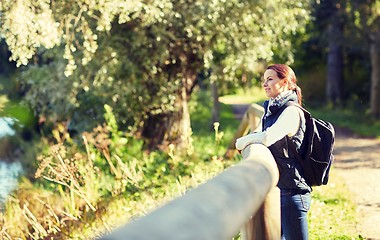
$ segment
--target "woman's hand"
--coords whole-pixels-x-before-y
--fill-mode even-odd
[[[255,142],[255,137],[254,139],[253,134],[249,134],[249,135],[244,136],[237,139],[235,143],[235,146],[238,151],[241,151],[246,147],[251,144]]]

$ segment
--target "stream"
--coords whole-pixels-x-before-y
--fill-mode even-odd
[[[17,179],[19,175],[22,171],[22,166],[20,162],[12,162],[10,163],[3,160],[0,160],[0,203],[4,203],[5,199],[9,194],[10,191],[14,189],[17,185]]]
[[[9,196],[10,192],[17,187],[17,181],[18,177],[22,171],[22,166],[20,162],[11,162],[6,159],[0,159],[0,210],[3,210],[3,206],[5,202],[5,199]],[[9,118],[0,118],[0,138],[8,135],[12,135],[16,132],[9,126],[13,123],[13,119]]]

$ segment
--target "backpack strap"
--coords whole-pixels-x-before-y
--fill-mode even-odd
[[[296,156],[297,159],[302,168],[304,169],[304,162],[298,151],[297,151],[295,143],[291,140],[289,136],[287,136],[287,138],[290,148]],[[302,111],[304,114],[305,121],[307,121],[307,119],[311,117],[311,114],[297,103],[296,103],[292,101],[288,101],[285,105],[287,106],[285,107],[291,106],[295,106],[302,110]],[[306,137],[305,135],[304,137]]]
[[[305,109],[297,103],[296,103],[292,101],[289,101],[283,105],[287,107],[290,106],[295,106],[302,110],[304,114],[305,118],[306,119],[311,118],[311,114]]]

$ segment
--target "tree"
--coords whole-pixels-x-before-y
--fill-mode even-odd
[[[158,1],[138,0],[133,1],[113,0],[91,1],[87,0],[65,1],[35,0],[6,0],[1,3],[0,8],[3,19],[1,26],[1,36],[5,38],[12,53],[12,60],[17,61],[18,65],[27,64],[33,57],[38,65],[29,67],[24,76],[24,85],[28,88],[29,100],[39,113],[49,115],[54,111],[59,119],[69,118],[72,125],[80,130],[85,116],[99,117],[103,104],[107,103],[112,106],[121,126],[127,128],[132,132],[139,132],[148,139],[151,148],[163,142],[176,142],[183,145],[184,150],[189,145],[191,134],[190,119],[187,102],[196,84],[198,74],[203,69],[212,69],[218,80],[223,75],[223,81],[235,81],[236,74],[243,72],[253,72],[260,61],[270,61],[275,52],[292,60],[291,42],[286,38],[302,27],[308,18],[307,1],[257,0],[246,1],[162,0]],[[54,86],[59,87],[62,83],[67,86],[59,96],[45,90]],[[49,84],[49,77],[45,77],[40,73],[41,69],[49,76],[53,74],[56,81]]]
[[[344,45],[346,38],[344,33],[345,11],[345,0],[324,0],[314,2],[313,15],[314,19],[312,28],[314,32],[311,33],[318,43],[321,51],[326,53],[325,59],[327,60],[326,69],[326,86],[325,88],[326,100],[334,103],[342,101],[343,95],[343,66],[344,68],[343,59],[344,61],[343,54]]]
[[[327,66],[327,71],[326,94],[328,101],[332,101],[334,103],[338,102],[342,100],[343,70],[343,38],[344,40],[343,31],[343,21],[340,12],[343,12],[339,9],[343,8],[340,4],[335,1],[330,1],[331,6],[332,4],[330,13],[328,31],[328,43]]]
[[[380,29],[376,30],[378,31],[370,35],[371,38],[370,53],[372,70],[371,75],[371,90],[370,105],[371,113],[375,118],[380,119]]]
[[[371,79],[370,102],[370,107],[371,115],[380,120],[380,1],[376,0],[361,1],[357,0],[352,0],[350,11],[353,16],[354,22],[357,29],[365,42],[367,42],[369,47],[369,52],[371,67]]]

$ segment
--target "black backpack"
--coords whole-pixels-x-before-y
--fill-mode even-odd
[[[296,153],[297,158],[304,172],[304,177],[310,186],[315,186],[326,185],[328,181],[330,168],[334,160],[333,151],[335,136],[335,132],[332,124],[320,119],[313,118],[309,112],[297,104],[288,101],[287,106],[291,105],[299,107],[304,113],[306,124],[306,130],[303,141],[301,145],[301,149],[305,149],[304,153],[302,156],[297,152],[296,147],[293,141],[289,141],[292,151]]]

